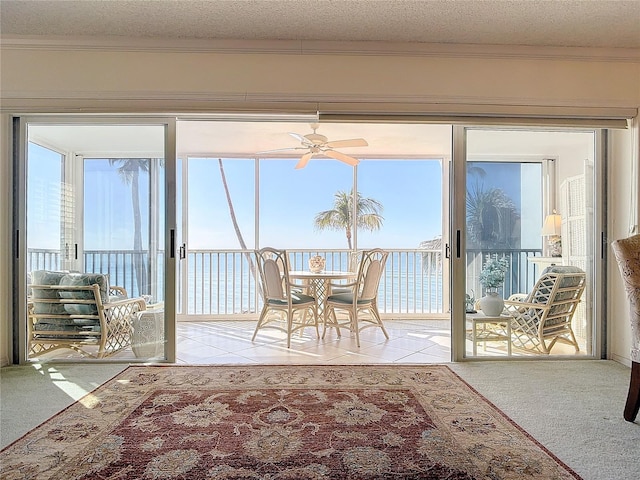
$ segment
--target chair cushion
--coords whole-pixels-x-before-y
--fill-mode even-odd
[[[264,283],[265,295],[270,298],[280,298],[284,297],[284,293],[281,274],[277,263],[272,259],[265,260],[263,265]]]
[[[332,287],[332,290],[331,288],[332,295],[343,294],[347,294],[353,291],[353,288],[347,287],[344,288],[340,287]]]
[[[32,272],[32,285],[59,285],[60,281],[69,272],[54,271],[38,270]],[[51,304],[43,303],[36,303],[34,306],[34,313],[39,314],[53,314],[57,315],[66,313],[64,305],[52,303]],[[32,297],[35,299],[56,299],[60,298],[57,290],[32,289]]]
[[[549,299],[550,293],[556,281],[556,277],[547,277],[547,274],[555,273],[560,274],[583,274],[584,272],[577,267],[571,266],[550,266],[543,271],[540,277],[540,282],[532,298],[532,303],[548,303],[549,300],[554,301],[559,301],[571,299],[575,292],[559,292],[554,299]],[[564,277],[561,281],[559,288],[577,287],[581,281],[581,276],[576,275]]]
[[[311,303],[315,302],[315,297],[300,293],[292,294],[292,304],[296,305],[297,304]],[[278,305],[280,306],[289,304],[286,299],[277,299],[273,298],[268,300],[268,303],[272,305]]]
[[[554,265],[545,268],[540,277],[540,283],[537,290],[533,293],[532,303],[551,304],[568,300],[574,298],[576,294],[575,290],[560,292],[556,293],[555,298],[549,298],[552,289],[557,278],[553,277],[544,278],[549,274],[563,274],[568,276],[563,277],[558,288],[569,288],[579,286],[582,280],[583,270],[575,266],[559,265]],[[548,320],[545,325],[550,326],[565,322],[567,318],[561,314],[568,314],[574,305],[569,303],[565,304],[553,305],[549,311],[546,317],[556,317]],[[536,324],[538,323],[535,310],[531,309],[528,313],[528,317],[533,319]],[[570,275],[572,274],[581,274],[579,275]]]
[[[328,302],[330,302],[347,305],[353,305],[353,293],[337,293],[339,294],[330,295],[327,299]],[[370,303],[370,300],[364,299],[360,299],[356,302],[359,304],[365,304]]]
[[[31,283],[37,285],[59,285],[60,279],[69,273],[69,271],[56,271],[40,270],[36,270],[31,273]]]
[[[100,332],[100,325],[98,320],[90,318],[88,319],[66,318],[41,318],[33,327],[35,331],[50,331],[54,330],[69,331],[75,331],[79,332],[84,331],[91,331]]]
[[[553,286],[554,279],[552,278],[544,280],[544,276],[551,273],[564,274],[584,274],[583,270],[577,267],[573,266],[556,265],[545,268],[540,277],[543,281],[545,286]],[[560,286],[562,288],[578,286],[581,281],[581,277],[577,275],[572,277],[570,275],[562,279]]]
[[[546,267],[543,271],[541,275],[542,276],[548,273],[561,273],[565,274],[570,273],[584,273],[584,271],[578,267],[569,265],[553,265]]]
[[[77,332],[80,338],[83,332],[100,332],[100,327],[99,320],[94,318],[69,318],[39,318],[33,329],[39,333],[39,336],[47,336],[42,332],[51,331],[56,331]],[[40,303],[35,306],[35,313],[42,314],[53,314],[57,315],[74,314],[96,314],[97,312],[95,305],[59,304],[52,304]],[[69,274],[65,272],[44,272],[40,275],[36,275],[34,271],[34,284],[45,285],[59,285]],[[88,294],[90,292],[62,292],[54,290],[34,290],[34,297],[39,298],[67,298],[63,295],[66,293]],[[54,335],[49,338],[69,338],[67,337],[59,337]]]
[[[87,274],[40,270],[32,272],[32,284],[40,285],[80,286],[98,284],[100,288],[101,297],[106,304],[108,300],[109,283],[107,274]],[[88,331],[100,331],[100,324],[98,319],[94,318],[39,318],[33,329],[40,332],[53,330],[74,331],[80,333]],[[39,314],[66,315],[97,315],[97,306],[93,304],[72,304],[45,303],[35,302],[34,313]],[[93,300],[93,293],[89,291],[81,291],[47,290],[33,289],[33,299],[72,299]]]
[[[108,276],[104,274],[98,274],[88,273],[84,274],[70,273],[61,278],[59,286],[87,286],[95,284],[99,285],[101,301],[108,304],[109,298],[108,294],[109,288]],[[65,304],[64,308],[67,313],[81,315],[93,315],[97,314],[97,306],[94,304]],[[60,293],[60,298],[65,299],[94,300],[93,292],[87,290],[75,291],[66,291],[62,290]]]

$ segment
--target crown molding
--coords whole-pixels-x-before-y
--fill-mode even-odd
[[[640,48],[610,48],[502,45],[458,44],[437,44],[390,42],[301,41],[295,40],[175,39],[159,38],[38,36],[7,36],[0,36],[0,45],[2,49],[89,51],[110,51],[165,53],[203,53],[248,54],[314,55],[400,56],[417,57],[446,57],[567,60],[618,62],[640,62]]]

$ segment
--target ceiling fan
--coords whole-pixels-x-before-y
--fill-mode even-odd
[[[302,144],[300,147],[292,147],[266,151],[257,153],[269,153],[278,151],[297,150],[307,150],[300,159],[295,168],[300,169],[305,167],[311,158],[317,155],[324,155],[341,161],[349,165],[354,166],[358,164],[360,160],[335,150],[333,148],[368,146],[367,141],[361,138],[347,139],[343,140],[329,141],[327,137],[315,132],[319,127],[319,123],[314,123],[309,125],[313,129],[313,133],[302,135],[295,133],[288,133]]]

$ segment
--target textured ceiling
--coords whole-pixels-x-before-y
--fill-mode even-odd
[[[515,45],[607,47],[640,48],[640,0],[204,0],[200,1],[186,0],[1,0],[0,5],[0,31],[3,35],[92,36],[266,40],[328,40]]]
[[[640,48],[640,0],[260,0],[80,0],[0,0],[0,34],[5,35],[96,37],[118,36],[130,38],[187,39],[293,40],[408,42],[435,43]],[[307,124],[189,122],[179,124],[178,154],[215,152],[248,154],[274,148],[293,147],[298,145],[287,132],[309,133]],[[363,137],[369,141],[370,147],[346,151],[352,154],[448,155],[450,151],[450,132],[446,126],[323,124],[319,131],[332,139]],[[33,132],[50,143],[76,151],[99,148],[102,131],[80,136],[61,127]],[[131,138],[127,144],[129,150],[149,148]]]

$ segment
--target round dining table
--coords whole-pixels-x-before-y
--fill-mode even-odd
[[[354,280],[358,273],[347,271],[341,271],[323,270],[319,272],[303,271],[289,271],[289,278],[293,280],[302,280],[305,286],[307,286],[310,294],[316,298],[319,316],[323,316],[325,301],[330,293],[330,282],[337,280]]]

